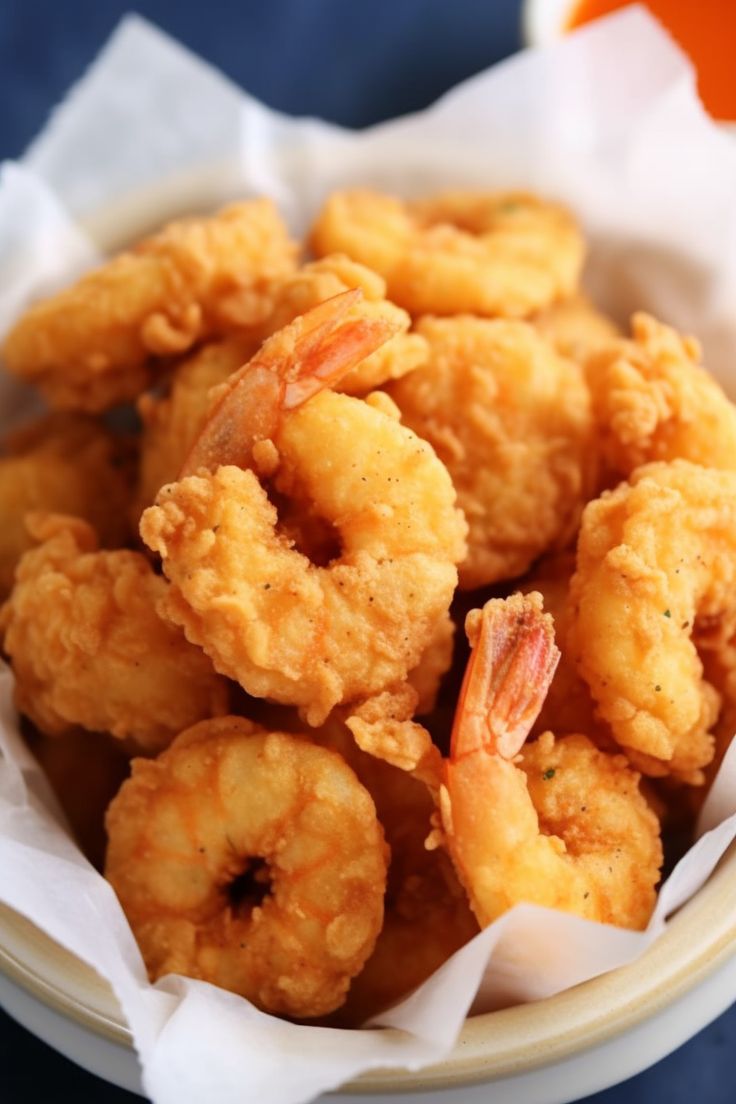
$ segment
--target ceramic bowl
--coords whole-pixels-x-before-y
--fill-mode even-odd
[[[418,1072],[373,1071],[329,1097],[333,1104],[360,1094],[385,1101],[397,1093],[445,1090],[454,1102],[492,1099],[497,1104],[561,1104],[607,1087],[633,1075],[671,1052],[722,1012],[736,997],[736,848],[734,844],[704,888],[673,919],[667,931],[638,962],[536,1003],[468,1018],[453,1053],[444,1062]],[[124,1088],[141,1093],[139,1069],[126,1023],[110,987],[94,972],[18,914],[0,906],[0,1004],[29,1030],[88,1070]],[[166,219],[189,211],[210,209],[232,198],[228,165],[204,174],[162,183],[154,190],[120,203],[87,221],[87,228],[103,250],[115,249]]]

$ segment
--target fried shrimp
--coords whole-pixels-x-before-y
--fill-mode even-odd
[[[425,362],[428,352],[426,340],[418,334],[408,332],[411,320],[408,314],[385,299],[385,283],[381,277],[346,257],[335,255],[306,265],[274,286],[268,316],[262,324],[205,347],[186,360],[176,369],[168,395],[160,399],[149,393],[140,398],[138,408],[144,424],[141,453],[141,472],[138,513],[152,503],[159,488],[176,478],[207,418],[210,390],[224,381],[254,355],[264,340],[314,306],[350,288],[360,288],[365,299],[347,318],[372,318],[396,327],[397,332],[344,376],[334,382],[334,389],[351,394],[363,394],[391,379],[399,378]]]
[[[56,414],[38,420],[15,432],[5,443],[5,454],[0,461],[0,598],[5,598],[12,588],[15,569],[20,558],[34,543],[25,525],[26,515],[38,510],[80,516],[95,526],[104,545],[112,547],[123,545],[130,537],[126,516],[131,493],[125,445],[92,419],[82,415]]]
[[[578,547],[577,570],[571,586],[572,619],[568,639],[573,656],[615,738],[646,774],[658,775],[676,773],[697,783],[714,752],[711,728],[718,714],[719,696],[705,679],[694,639],[700,625],[733,620],[736,579],[736,473],[708,469],[680,460],[669,464],[657,463],[638,469],[628,482],[590,503],[584,512]]]
[[[415,712],[419,717],[430,713],[434,710],[442,679],[451,667],[454,647],[455,625],[449,613],[438,621],[434,632],[417,666],[408,673],[407,679],[418,695],[418,699]]]
[[[213,217],[178,220],[95,270],[69,289],[29,307],[5,340],[3,355],[8,370],[38,386],[53,407],[97,412],[141,394],[151,380],[150,358],[181,354],[202,338],[261,321],[268,304],[272,282],[294,268],[296,250],[272,202],[262,199],[230,205]]]
[[[207,420],[210,392],[250,359],[257,346],[250,336],[237,335],[205,346],[178,366],[173,374],[169,391],[165,397],[157,398],[148,393],[140,397],[137,407],[143,425],[139,479],[136,501],[136,521],[144,508],[151,505],[162,486],[176,479],[188,454]]]
[[[477,933],[478,925],[447,855],[441,850],[427,850],[425,841],[430,831],[434,802],[425,786],[409,774],[373,759],[358,775],[375,800],[379,819],[384,828],[391,853],[385,901],[384,923],[373,953],[352,984],[340,1018],[342,1023],[359,1023],[409,994]]]
[[[196,725],[183,734],[156,760],[135,760],[130,778],[110,807],[107,818],[109,841],[105,874],[114,887],[135,934],[152,980],[173,972],[208,981],[242,995],[266,1011],[302,1018],[324,1015],[343,1003],[351,978],[359,972],[374,947],[382,923],[388,854],[372,799],[338,754],[292,735],[264,731],[242,718],[226,717]]]
[[[396,329],[396,333],[334,384],[335,390],[349,394],[362,395],[390,380],[402,377],[427,360],[427,344],[420,335],[408,332],[411,322],[409,315],[386,298],[386,282],[380,275],[344,255],[333,254],[303,266],[299,271],[285,278],[275,290],[272,312],[257,332],[261,341],[322,302],[347,290],[358,288],[363,292],[363,299],[346,318],[359,317],[389,322]]]
[[[478,932],[478,926],[448,856],[440,849],[428,850],[424,844],[430,832],[435,806],[432,789],[406,769],[387,762],[382,753],[387,745],[406,744],[422,745],[412,734],[406,739],[397,732],[402,724],[416,731],[420,726],[395,720],[391,715],[395,702],[375,700],[347,718],[347,728],[337,710],[315,734],[315,739],[340,753],[372,796],[390,851],[383,926],[374,950],[360,974],[352,981],[348,997],[335,1020],[342,1025],[356,1025],[406,996]],[[412,704],[400,693],[394,696],[400,707]],[[370,751],[363,751],[354,740],[355,734]]]
[[[47,736],[62,736],[76,726],[130,740],[145,750],[159,750],[187,725],[227,711],[228,689],[204,654],[186,641],[182,633],[157,615],[154,608],[166,592],[166,581],[155,575],[145,555],[130,551],[99,552],[93,528],[79,519],[52,515],[29,515],[30,534],[43,543],[24,555],[17,570],[15,587],[0,616],[4,650],[10,658],[16,682],[16,706]]]
[[[622,755],[606,755],[579,733],[556,739],[548,732],[535,744],[525,747],[525,739],[541,705],[558,659],[550,619],[542,614],[540,595],[516,595],[504,601],[493,600],[469,615],[466,626],[472,649],[460,700],[440,805],[445,841],[481,926],[486,926],[515,904],[524,902],[555,908],[597,921],[635,929],[644,929],[653,909],[662,856],[658,821],[639,790],[639,778]]]
[[[595,478],[589,394],[578,365],[558,356],[528,323],[461,317],[451,319],[425,318],[417,326],[430,345],[430,362],[388,388],[401,411],[403,422],[431,444],[449,471],[469,525],[468,556],[460,566],[460,585],[468,590],[523,574],[543,551],[564,546],[572,536]]]
[[[390,326],[375,319],[342,320],[361,294],[355,290],[327,301],[270,338],[252,361],[228,380],[178,482],[165,487],[140,521],[143,540],[162,556],[164,570],[172,585],[159,609],[212,657],[216,668],[239,682],[251,695],[300,706],[308,724],[319,725],[335,705],[380,692],[416,666],[447,610],[457,581],[456,562],[463,557],[465,527],[448,474],[427,444],[371,404],[322,389],[327,381],[357,364],[393,332]],[[335,554],[324,567],[313,563],[279,531],[279,518],[257,473],[270,476],[276,494],[305,505],[340,538]]]
[[[613,475],[627,477],[637,467],[651,461],[671,461],[679,458],[713,468],[736,470],[736,409],[713,377],[700,365],[701,349],[695,338],[682,336],[643,312],[632,317],[632,338],[609,342],[591,355],[586,364],[586,374],[591,392],[601,451],[606,465]]]
[[[582,363],[595,351],[619,337],[620,331],[613,321],[601,312],[582,294],[577,294],[553,304],[531,320],[539,333],[554,346],[560,354]]]
[[[492,316],[523,317],[575,292],[584,255],[584,239],[569,212],[526,193],[447,192],[425,200],[404,202],[393,197],[358,189],[331,194],[312,229],[311,244],[318,255],[340,251],[380,273],[387,281],[389,298],[412,313],[456,314],[465,312]]]
[[[588,687],[578,671],[567,644],[567,636],[571,615],[569,591],[575,568],[575,552],[566,552],[543,559],[520,585],[520,589],[525,595],[535,591],[542,594],[545,612],[552,617],[556,641],[561,654],[552,682],[531,731],[533,737],[550,730],[559,735],[584,732],[599,746],[605,744],[609,750],[615,746],[606,727],[595,717],[595,703]]]

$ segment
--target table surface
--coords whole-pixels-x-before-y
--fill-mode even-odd
[[[395,0],[390,4],[347,4],[337,0],[210,1],[205,5],[188,5],[175,0],[138,1],[135,10],[152,19],[269,105],[291,113],[310,114],[358,127],[426,106],[454,84],[521,48],[519,0],[453,0]],[[0,123],[0,154],[16,158],[44,123],[49,111],[93,58],[128,6],[115,0],[77,0],[71,5],[52,0],[25,0],[21,5],[6,5],[0,20],[0,67],[5,85]],[[736,1044],[736,1006],[679,1051],[629,1082],[588,1099],[602,1104],[642,1104],[665,1099],[670,1104],[733,1104],[733,1055]],[[124,1104],[138,1099],[87,1074],[45,1046],[0,1012],[0,1098],[4,1104],[27,1104],[43,1100]]]

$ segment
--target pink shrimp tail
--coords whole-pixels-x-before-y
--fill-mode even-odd
[[[492,599],[480,610],[471,611],[466,620],[466,629],[472,648],[461,690],[451,738],[451,760],[455,761],[482,748],[509,760],[519,752],[543,704],[560,657],[559,649],[555,645],[552,618],[542,612],[542,599],[538,593],[526,595],[516,594],[506,600]]]
[[[274,437],[283,412],[297,407],[325,388],[331,387],[397,332],[397,325],[385,319],[359,318],[345,321],[345,315],[363,299],[361,289],[352,289],[330,298],[304,314],[267,339],[252,359],[228,379],[200,435],[187,456],[179,477],[183,478],[202,468],[212,470],[229,463],[246,469],[250,466],[253,446],[257,441]]]

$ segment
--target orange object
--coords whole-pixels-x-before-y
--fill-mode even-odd
[[[697,70],[699,92],[706,108],[716,119],[736,120],[736,76],[734,72],[734,57],[736,53],[736,5],[720,0],[701,0],[697,4],[691,0],[648,0],[645,6],[660,20],[691,58]],[[573,8],[567,24],[568,30],[629,5],[620,0],[580,0]]]

